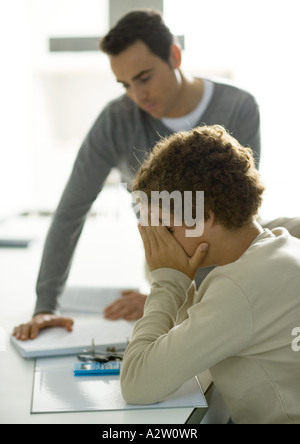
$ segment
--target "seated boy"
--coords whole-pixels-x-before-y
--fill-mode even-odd
[[[143,223],[139,227],[152,280],[151,291],[145,306],[144,316],[136,323],[132,339],[126,351],[121,374],[121,385],[124,398],[129,403],[149,404],[159,402],[176,390],[186,381],[209,368],[214,382],[227,405],[234,423],[300,423],[300,353],[293,345],[300,322],[300,241],[289,234],[284,228],[264,229],[256,222],[256,216],[262,201],[264,186],[256,169],[250,149],[243,147],[220,126],[210,126],[176,134],[159,142],[140,169],[133,183],[133,190],[145,193],[151,210],[152,191],[181,192],[192,191],[194,198],[197,191],[204,191],[204,223],[202,234],[196,237],[188,234],[192,227],[176,222],[174,207],[169,226],[164,226],[164,216],[160,208],[160,225]],[[197,290],[193,281],[198,267],[205,267],[216,265]],[[193,203],[193,216],[197,211],[195,198]]]

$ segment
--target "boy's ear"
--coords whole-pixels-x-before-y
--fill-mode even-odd
[[[213,211],[211,210],[210,209],[207,213],[208,216],[206,220],[205,221],[205,222],[209,228],[213,228],[214,227],[216,223],[215,219],[215,215]]]
[[[180,47],[175,44],[172,44],[170,50],[170,56],[169,60],[171,65],[173,69],[178,69],[181,65],[182,58],[181,57],[181,51]]]

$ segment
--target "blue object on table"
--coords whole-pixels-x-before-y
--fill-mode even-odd
[[[111,361],[106,363],[94,362],[87,362],[75,363],[73,368],[74,376],[88,376],[101,375],[99,376],[106,375],[119,375],[120,371],[121,363],[117,361]]]

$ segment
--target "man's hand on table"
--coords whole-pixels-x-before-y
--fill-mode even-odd
[[[118,299],[107,307],[104,312],[104,318],[112,320],[124,319],[127,320],[136,320],[143,316],[144,307],[147,296],[134,291],[128,290],[122,292],[122,297]],[[28,323],[22,324],[14,328],[12,335],[16,337],[16,339],[24,341],[29,339],[33,340],[37,337],[40,330],[50,327],[62,327],[71,333],[74,321],[70,318],[69,318],[47,313],[40,313],[33,317]]]
[[[34,316],[31,321],[25,324],[22,324],[14,328],[12,335],[17,339],[25,341],[29,339],[33,340],[36,338],[40,330],[50,327],[62,327],[71,333],[73,324],[73,320],[70,318],[63,317],[52,314],[46,313],[41,313]]]
[[[112,320],[124,319],[129,321],[132,320],[137,320],[143,316],[144,308],[147,296],[135,291],[129,290],[122,292],[122,297],[118,299],[111,304],[105,309],[104,314],[104,318]]]

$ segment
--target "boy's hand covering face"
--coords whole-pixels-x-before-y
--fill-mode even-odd
[[[195,277],[197,270],[200,266],[206,255],[209,247],[208,243],[200,243],[192,257],[188,256],[182,247],[168,230],[165,226],[143,226],[139,224],[138,226],[144,245],[146,258],[150,271],[160,268],[172,268],[184,273],[193,280]]]

